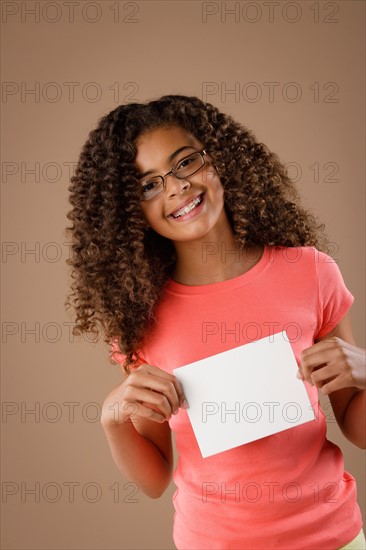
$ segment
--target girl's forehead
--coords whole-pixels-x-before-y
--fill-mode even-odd
[[[139,170],[144,170],[155,169],[160,162],[165,162],[174,153],[179,149],[186,147],[196,149],[201,147],[201,143],[188,131],[180,127],[164,127],[151,130],[140,134],[136,141],[136,155],[135,162]],[[187,149],[185,154],[189,154],[189,149]]]

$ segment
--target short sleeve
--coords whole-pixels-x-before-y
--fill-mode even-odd
[[[345,284],[340,270],[335,260],[330,256],[322,252],[317,251],[315,264],[316,270],[318,301],[318,320],[316,333],[314,339],[320,338],[331,332],[351,306],[354,300],[354,297]]]

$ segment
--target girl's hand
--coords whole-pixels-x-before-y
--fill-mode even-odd
[[[352,345],[338,337],[334,337],[321,341],[302,351],[298,377],[319,388],[323,394],[327,395],[337,390],[348,387],[356,387],[362,389],[366,389],[366,350]]]
[[[127,375],[123,382],[118,386],[112,390],[103,403],[101,419],[103,423],[111,424],[115,423],[120,424],[127,421],[134,422],[138,422],[138,417],[144,417],[160,423],[170,419],[172,413],[176,414],[180,407],[187,408],[185,398],[180,384],[174,375],[168,373],[157,367],[145,363]]]

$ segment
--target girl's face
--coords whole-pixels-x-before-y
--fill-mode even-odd
[[[189,241],[201,238],[216,226],[227,222],[226,214],[224,208],[224,191],[217,173],[211,163],[209,152],[204,156],[205,164],[202,169],[186,179],[179,179],[170,173],[165,179],[165,188],[156,197],[140,202],[143,215],[148,224],[159,234],[173,241]],[[205,146],[188,132],[180,127],[163,127],[140,135],[136,142],[137,153],[135,163],[141,175],[140,182],[145,182],[153,176],[164,175],[171,170],[172,166],[191,153],[202,150]],[[177,213],[184,205],[188,205],[197,196],[203,202],[187,213],[178,217],[173,217],[172,213]]]

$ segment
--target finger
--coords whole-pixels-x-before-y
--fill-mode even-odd
[[[170,403],[166,396],[163,393],[142,387],[139,387],[130,385],[130,386],[126,388],[124,397],[125,401],[132,402],[132,401],[141,402],[146,402],[156,406],[159,411],[165,416],[163,417],[169,418],[172,412]],[[151,384],[151,379],[149,379],[149,384]]]
[[[338,372],[340,371],[340,367],[349,369],[345,356],[343,348],[340,347],[337,342],[333,342],[330,347],[323,347],[319,352],[305,354],[301,359],[301,364],[304,375],[307,381],[311,384],[313,383],[313,373],[327,366],[338,366]]]
[[[141,403],[137,403],[138,407],[138,416],[141,416],[161,423],[167,420],[167,418],[163,415],[154,410],[152,407],[146,406],[145,405]]]
[[[336,349],[340,349],[341,347],[338,340],[334,337],[332,337],[328,340],[323,340],[314,344],[307,348],[302,350],[300,356],[301,362],[305,360],[312,362],[316,361],[316,354],[326,354],[327,356],[331,353]]]
[[[339,347],[341,347],[348,344],[345,341],[340,338],[336,336],[330,336],[315,343],[309,348],[306,349],[311,350],[315,349],[316,350],[320,347],[326,346],[330,347],[334,346]]]
[[[170,381],[174,384],[177,396],[179,401],[176,408],[179,408],[179,406],[183,406],[183,404],[186,399],[181,385],[176,376],[166,372],[159,368],[153,365],[150,365],[145,363],[135,370],[139,370],[140,369],[159,378],[163,378]],[[142,366],[145,369],[141,369]]]
[[[329,364],[312,372],[311,377],[312,384],[318,387],[322,387],[327,380],[332,379],[340,374],[339,366],[333,364]]]
[[[311,376],[313,371],[317,369],[322,367],[330,362],[334,357],[334,350],[329,349],[323,347],[320,351],[304,353],[301,353],[300,366],[300,370],[302,371],[303,375],[308,382],[311,383]]]
[[[325,348],[320,350],[310,353],[304,355],[302,354],[300,362],[302,367],[312,367],[321,364],[329,362],[333,358],[334,354],[334,350],[331,348]]]
[[[324,395],[328,395],[333,392],[340,389],[344,388],[345,386],[340,375],[329,382],[323,385],[320,389],[320,390]]]
[[[301,352],[301,356],[309,356],[325,348],[333,347],[334,343],[334,341],[330,339],[331,340],[323,340],[316,343],[315,343],[307,348],[303,349]]]
[[[179,401],[181,407],[186,408],[186,406],[188,406],[181,384],[177,378],[175,376],[174,383],[178,395]]]
[[[303,374],[304,380],[306,380],[309,384],[314,385],[312,378],[313,374],[318,371],[327,366],[327,362],[322,364],[313,366],[309,367],[310,366],[304,366],[303,369]]]
[[[131,400],[132,401],[128,401],[124,399],[123,402],[120,401],[116,401],[108,407],[108,415],[115,423],[120,424],[126,422],[131,422],[134,424],[138,422],[138,417],[141,416],[154,419],[160,422],[166,420],[165,416],[161,414],[159,410],[155,411],[154,410],[155,414],[149,413],[146,406],[139,402]]]
[[[147,375],[147,378],[144,378],[146,385],[153,390],[162,394],[166,397],[168,402],[170,406],[170,413],[178,411],[180,405],[179,398],[174,382],[150,375]]]

